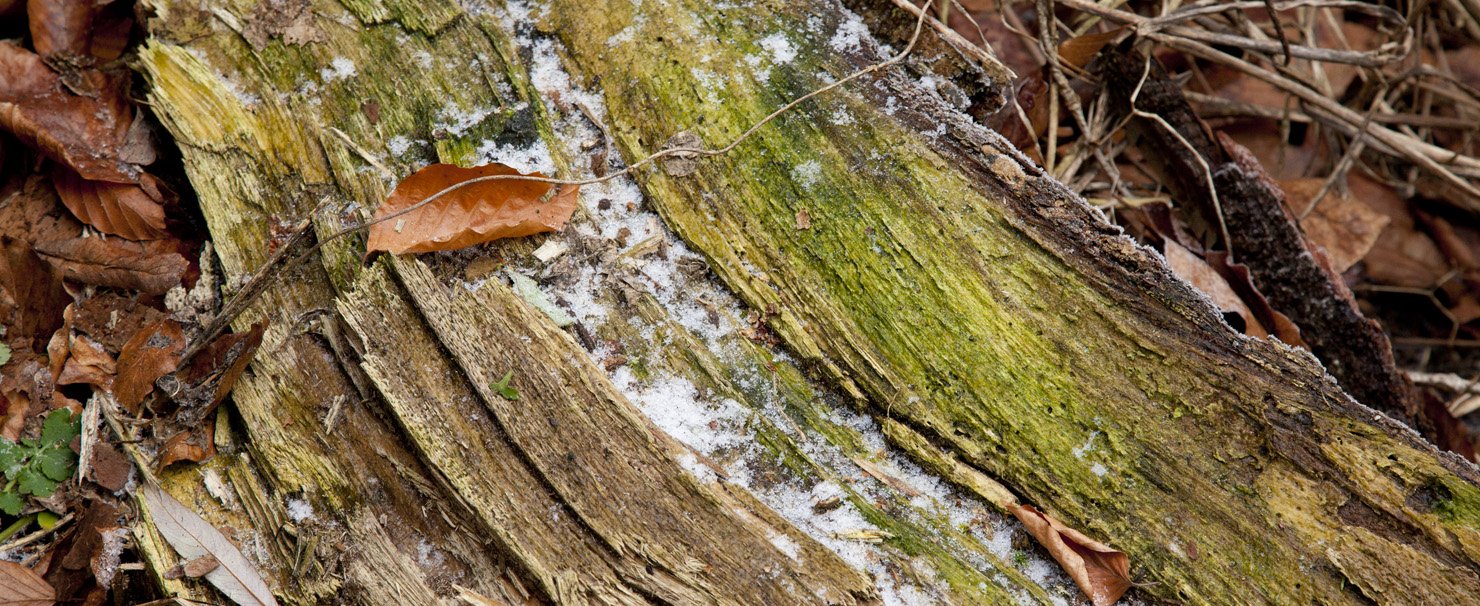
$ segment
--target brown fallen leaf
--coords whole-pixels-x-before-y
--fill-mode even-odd
[[[0,606],[52,606],[55,602],[55,590],[43,579],[30,569],[12,562],[0,561]]]
[[[58,167],[53,174],[53,182],[64,205],[81,221],[103,232],[134,240],[150,240],[166,236],[163,202],[167,194],[158,180],[146,173],[139,174],[139,183],[119,183],[85,179],[69,169]]]
[[[797,211],[795,215],[795,228],[798,230],[807,230],[811,228],[812,224],[812,219],[810,214],[806,208]]]
[[[1348,195],[1341,195],[1332,188],[1306,217],[1299,221],[1301,228],[1312,242],[1322,247],[1336,272],[1344,272],[1364,257],[1373,247],[1390,220]],[[1289,208],[1298,217],[1305,211],[1324,184],[1325,179],[1308,178],[1279,181],[1281,188],[1285,191]]]
[[[115,238],[82,237],[61,241],[37,243],[37,253],[59,271],[64,278],[80,283],[134,290],[153,295],[162,294],[179,285],[190,263],[185,257],[163,246],[150,246],[151,243],[125,241]]]
[[[1351,174],[1348,182],[1353,197],[1389,219],[1388,226],[1379,235],[1373,247],[1367,254],[1365,268],[1367,276],[1371,281],[1382,284],[1415,288],[1432,288],[1451,270],[1444,253],[1432,238],[1422,230],[1411,211],[1410,204],[1396,193],[1392,187],[1358,174]]]
[[[104,291],[96,293],[74,305],[71,319],[73,327],[77,332],[87,335],[102,344],[111,353],[118,353],[129,339],[143,327],[167,319],[168,315],[135,299],[112,292]]]
[[[119,372],[113,384],[113,393],[116,400],[130,412],[136,414],[138,406],[153,389],[155,380],[177,369],[186,344],[182,327],[178,322],[168,319],[142,328],[123,346],[118,358]]]
[[[1030,505],[1008,505],[1008,510],[1023,523],[1028,531],[1051,555],[1095,606],[1108,606],[1115,603],[1132,585],[1129,574],[1129,560],[1126,554],[1091,539]]]
[[[498,239],[525,236],[559,229],[569,220],[575,209],[579,190],[578,186],[559,186],[533,181],[508,179],[477,183],[452,191],[433,202],[408,214],[371,226],[367,251],[386,251],[394,254],[458,249]],[[523,174],[506,165],[496,163],[472,168],[463,168],[446,164],[434,164],[415,172],[400,183],[386,202],[377,209],[376,219],[410,207],[449,187],[478,177]],[[545,177],[540,172],[528,176]]]
[[[15,135],[23,142],[77,172],[86,179],[120,183],[136,183],[142,171],[141,166],[153,162],[156,153],[148,130],[138,118],[128,94],[129,75],[126,71],[108,72],[89,70],[77,73],[78,81],[71,83],[96,93],[88,96],[73,94],[60,76],[45,65],[40,56],[9,42],[0,42],[0,126]]]
[[[1245,265],[1229,262],[1229,254],[1225,251],[1216,251],[1207,254],[1205,261],[1221,275],[1245,303],[1258,321],[1276,338],[1290,346],[1309,349],[1308,345],[1301,336],[1300,329],[1283,313],[1275,309],[1253,283],[1250,271]]]
[[[200,463],[212,458],[216,453],[214,442],[214,425],[210,423],[204,423],[201,427],[180,432],[170,437],[163,446],[159,457],[158,466],[162,469],[178,462],[187,462]]]
[[[0,315],[6,327],[5,339],[10,340],[26,338],[47,338],[61,323],[62,311],[70,301],[57,276],[26,242],[0,237]]]
[[[56,380],[56,385],[85,384],[97,386],[106,389],[110,389],[117,370],[116,362],[103,346],[87,336],[74,333],[69,340],[68,347],[70,354]]]
[[[28,8],[29,27],[32,34],[32,44],[39,54],[68,63],[84,63],[96,60],[109,61],[118,58],[126,46],[132,26],[131,9],[125,2],[99,2],[95,0],[30,0]]]
[[[183,427],[195,427],[225,398],[249,363],[260,345],[267,326],[267,321],[255,323],[249,331],[221,336],[192,358],[189,364],[169,377],[160,379],[172,384],[172,388],[167,390],[167,395],[182,408],[175,418]]]
[[[155,484],[146,484],[137,491],[147,508],[149,517],[160,534],[187,561],[209,555],[215,557],[220,565],[204,574],[205,579],[240,606],[276,606],[277,602],[268,586],[251,562],[216,528]]]
[[[119,491],[125,488],[132,474],[132,464],[129,459],[111,444],[100,440],[93,448],[91,452],[92,456],[88,468],[88,477],[99,485],[111,491]]]
[[[1244,332],[1257,338],[1264,338],[1269,334],[1245,303],[1222,276],[1204,260],[1177,243],[1167,239],[1164,244],[1165,248],[1164,255],[1169,266],[1175,274],[1209,297],[1218,308],[1224,312],[1235,313],[1242,317],[1245,323]]]

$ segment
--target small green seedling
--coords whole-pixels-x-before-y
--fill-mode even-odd
[[[58,485],[72,475],[76,470],[77,456],[70,448],[70,442],[80,434],[80,419],[66,409],[57,409],[48,414],[43,423],[41,434],[38,438],[27,438],[15,443],[0,437],[0,471],[5,483],[0,492],[0,510],[9,515],[17,515],[22,510],[26,494],[44,499],[54,493]]]
[[[3,343],[0,343],[0,366],[6,365],[12,356],[12,352],[9,346]]]
[[[509,385],[514,371],[509,371],[497,382],[491,383],[490,387],[505,399],[512,401],[518,401],[520,398],[520,394],[515,388]]]

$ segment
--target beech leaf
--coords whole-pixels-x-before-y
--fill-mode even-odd
[[[32,570],[16,563],[0,560],[0,606],[50,606],[55,603],[56,595],[54,588]]]
[[[134,290],[153,295],[160,295],[179,285],[189,263],[184,257],[159,245],[173,241],[133,242],[113,238],[85,237],[52,242],[39,242],[35,249],[36,253],[58,270],[63,277],[80,283]]]
[[[578,186],[557,186],[535,181],[508,179],[477,183],[452,191],[427,205],[402,216],[372,225],[366,251],[383,251],[394,253],[453,250],[504,238],[520,237],[559,229],[569,220],[575,209],[579,190]],[[525,174],[505,165],[494,163],[469,169],[441,163],[428,166],[405,178],[376,212],[377,219],[408,208],[455,184],[484,176]],[[527,176],[545,177],[536,171]]]
[[[137,183],[141,165],[154,161],[155,151],[147,129],[139,121],[128,94],[129,74],[125,71],[105,72],[98,70],[80,70],[68,83],[90,91],[89,95],[72,94],[61,76],[45,65],[40,56],[10,42],[0,42],[0,127],[13,133],[22,141],[88,179],[119,183]]]
[[[152,240],[166,236],[163,203],[165,194],[157,180],[146,173],[141,173],[139,184],[88,180],[68,169],[59,167],[53,174],[53,181],[60,198],[69,211],[81,221],[103,232],[116,235],[132,240]]]
[[[1126,554],[1091,539],[1030,505],[1013,504],[1006,508],[1022,522],[1028,531],[1051,555],[1095,606],[1108,606],[1115,603],[1130,587],[1129,560]]]
[[[254,566],[220,531],[156,485],[146,484],[139,488],[138,493],[144,501],[157,530],[184,560],[193,561],[208,555],[219,561],[219,566],[206,573],[204,578],[230,599],[242,606],[277,606],[276,601],[270,589]]]
[[[1263,338],[1269,335],[1250,309],[1222,276],[1204,260],[1168,238],[1165,242],[1164,256],[1171,270],[1178,276],[1209,297],[1220,310],[1226,313],[1236,313],[1245,320],[1244,333],[1257,338]]]
[[[120,404],[132,413],[137,413],[138,406],[154,388],[154,380],[178,369],[181,354],[186,346],[182,327],[177,321],[167,319],[144,327],[137,331],[121,349],[118,359],[118,373],[113,385],[114,396]]]

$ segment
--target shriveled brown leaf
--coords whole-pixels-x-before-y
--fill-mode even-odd
[[[1444,253],[1433,240],[1417,223],[1408,203],[1394,192],[1393,188],[1358,174],[1351,174],[1348,181],[1353,197],[1389,219],[1387,227],[1381,232],[1365,258],[1365,269],[1368,278],[1376,283],[1415,288],[1431,288],[1451,270]]]
[[[131,8],[127,2],[102,2],[95,0],[30,0],[28,8],[29,27],[32,34],[32,45],[40,55],[80,64],[80,59],[108,61],[118,58],[127,43],[132,27]]]
[[[56,379],[56,385],[87,384],[106,389],[110,388],[117,370],[117,364],[111,355],[106,352],[102,345],[84,335],[72,334],[69,343],[70,355]]]
[[[1165,244],[1165,257],[1169,266],[1177,276],[1188,282],[1211,299],[1221,311],[1239,314],[1243,319],[1245,324],[1244,333],[1259,338],[1267,337],[1268,333],[1245,303],[1216,270],[1200,257],[1173,241],[1167,240]]]
[[[408,214],[371,226],[367,251],[384,251],[395,253],[452,250],[503,238],[520,237],[559,229],[569,220],[576,207],[579,188],[575,186],[559,186],[533,181],[508,179],[476,183],[453,191],[431,203]],[[377,211],[376,218],[380,218],[410,207],[449,187],[478,177],[523,174],[506,165],[496,163],[472,168],[463,168],[446,164],[434,164],[424,168],[404,179]],[[540,172],[530,176],[545,177]]]
[[[127,296],[105,291],[96,293],[74,305],[69,320],[77,332],[87,335],[102,344],[111,354],[121,352],[123,346],[134,334],[145,326],[167,319],[167,314]]]
[[[106,585],[117,571],[119,549],[125,532],[118,525],[119,513],[116,507],[103,500],[88,500],[78,505],[85,507],[80,513],[71,533],[58,547],[60,556],[46,572],[46,578],[57,590],[59,599],[64,603],[85,602],[79,597],[93,592],[94,587],[99,584]]]
[[[1008,509],[1061,566],[1094,606],[1108,606],[1115,603],[1132,585],[1129,573],[1129,560],[1126,554],[1091,539],[1030,505],[1009,505]]]
[[[83,88],[93,93],[86,96],[71,93],[61,77],[46,66],[40,56],[9,42],[0,42],[0,126],[59,163],[71,168],[87,179],[119,183],[135,183],[142,171],[140,165],[153,162],[155,152],[147,130],[138,119],[127,91],[129,75],[125,72],[104,73],[95,69],[77,73],[71,88]]]
[[[214,443],[214,425],[206,423],[199,428],[180,432],[170,437],[162,448],[158,464],[162,468],[167,467],[175,463],[184,461],[197,463],[206,461],[216,454]]]
[[[90,47],[91,25],[98,3],[93,0],[29,0],[27,10],[30,30],[32,34],[32,45],[39,55],[69,54],[77,56],[86,55]]]
[[[139,405],[154,387],[155,380],[177,369],[186,343],[181,325],[173,320],[166,320],[141,328],[124,346],[118,356],[119,372],[113,386],[113,395],[119,403],[132,413],[137,413]]]
[[[139,174],[139,183],[117,183],[86,179],[60,166],[53,174],[53,182],[64,205],[81,221],[103,232],[134,240],[150,240],[166,236],[163,202],[167,194],[157,179],[145,173]]]
[[[166,394],[181,406],[182,410],[175,418],[184,426],[193,427],[219,404],[231,390],[235,382],[250,362],[261,342],[268,323],[264,321],[256,323],[248,332],[230,334],[219,337],[202,351],[194,356],[187,366],[172,375],[173,388]]]
[[[50,606],[55,603],[56,596],[55,589],[33,571],[19,564],[0,560],[0,606]]]
[[[1125,29],[1123,26],[1106,32],[1083,34],[1066,40],[1059,45],[1058,53],[1061,64],[1079,68],[1085,67],[1104,46],[1120,36]]]
[[[1226,280],[1228,284],[1239,296],[1258,320],[1271,335],[1290,346],[1309,349],[1308,345],[1301,336],[1300,329],[1283,313],[1275,309],[1253,283],[1249,269],[1243,265],[1230,262],[1228,252],[1218,251],[1206,254],[1205,261]]]
[[[1389,219],[1348,195],[1342,195],[1332,188],[1306,217],[1300,220],[1301,228],[1310,240],[1324,249],[1336,272],[1343,272],[1362,259],[1377,241],[1383,228],[1389,223]],[[1280,181],[1280,186],[1285,191],[1289,207],[1297,217],[1304,212],[1325,183],[1324,179],[1307,178]]]
[[[38,243],[37,252],[67,279],[80,283],[134,290],[153,295],[163,294],[181,283],[181,279],[189,266],[189,261],[168,246],[150,246],[151,243],[126,241],[113,238],[81,237],[62,241]]]
[[[57,276],[26,242],[0,237],[0,319],[6,327],[6,340],[42,338],[50,334],[61,324],[63,311],[69,300]]]
[[[125,488],[131,475],[132,467],[131,461],[110,443],[99,441],[93,448],[91,452],[92,456],[88,468],[88,477],[99,485],[111,491],[119,491]]]
[[[17,180],[0,186],[0,199],[5,201],[0,207],[0,236],[27,241],[33,245],[38,242],[67,239],[80,235],[82,227],[62,206],[49,179],[39,175],[32,175],[23,180]]]

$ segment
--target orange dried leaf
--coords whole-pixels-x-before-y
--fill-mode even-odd
[[[1257,338],[1265,338],[1268,333],[1242,299],[1216,270],[1200,257],[1173,241],[1167,240],[1165,244],[1165,258],[1172,271],[1179,277],[1193,285],[1196,289],[1208,296],[1221,311],[1239,314],[1245,321],[1244,333]]]
[[[50,606],[55,603],[56,595],[54,588],[32,570],[16,563],[0,561],[0,606]]]
[[[1032,505],[1008,505],[1009,511],[1022,522],[1028,531],[1051,555],[1074,581],[1095,606],[1108,606],[1115,603],[1130,587],[1129,560],[1126,554],[1095,541],[1031,506]]]
[[[64,278],[81,283],[134,290],[153,295],[162,295],[179,284],[190,263],[183,256],[173,251],[169,240],[156,240],[145,242],[134,242],[116,238],[87,237],[37,243],[36,252],[53,266]]]
[[[69,345],[70,356],[66,361],[61,372],[55,381],[57,385],[87,384],[110,389],[117,370],[117,363],[101,344],[86,336],[74,333],[70,338]]]
[[[1058,53],[1061,63],[1070,65],[1076,68],[1084,68],[1104,46],[1119,36],[1126,28],[1120,27],[1107,32],[1086,34],[1068,39],[1061,43],[1058,49]]]
[[[579,188],[575,186],[558,186],[534,181],[507,179],[476,183],[454,190],[423,207],[371,227],[367,250],[395,253],[452,250],[504,238],[520,237],[559,229],[570,219],[576,207]],[[429,165],[404,179],[377,211],[377,219],[408,208],[451,186],[481,177],[524,174],[506,165],[495,163],[471,168],[463,168],[446,164]],[[527,176],[545,177],[537,172]]]
[[[132,413],[137,413],[138,406],[153,389],[155,380],[177,369],[186,344],[181,324],[172,320],[164,320],[142,328],[122,347],[118,359],[119,372],[113,386],[113,393],[118,402]]]
[[[60,168],[54,172],[53,182],[64,205],[81,221],[103,232],[134,240],[149,240],[166,236],[163,203],[164,194],[156,180],[146,173],[140,175],[140,184],[86,180],[70,170]]]
[[[1343,272],[1362,259],[1373,247],[1390,220],[1349,195],[1341,195],[1333,188],[1321,200],[1310,213],[1299,221],[1302,229],[1310,240],[1324,249],[1336,272]],[[1286,194],[1289,208],[1300,217],[1325,184],[1325,179],[1304,178],[1280,181],[1280,185]]]

